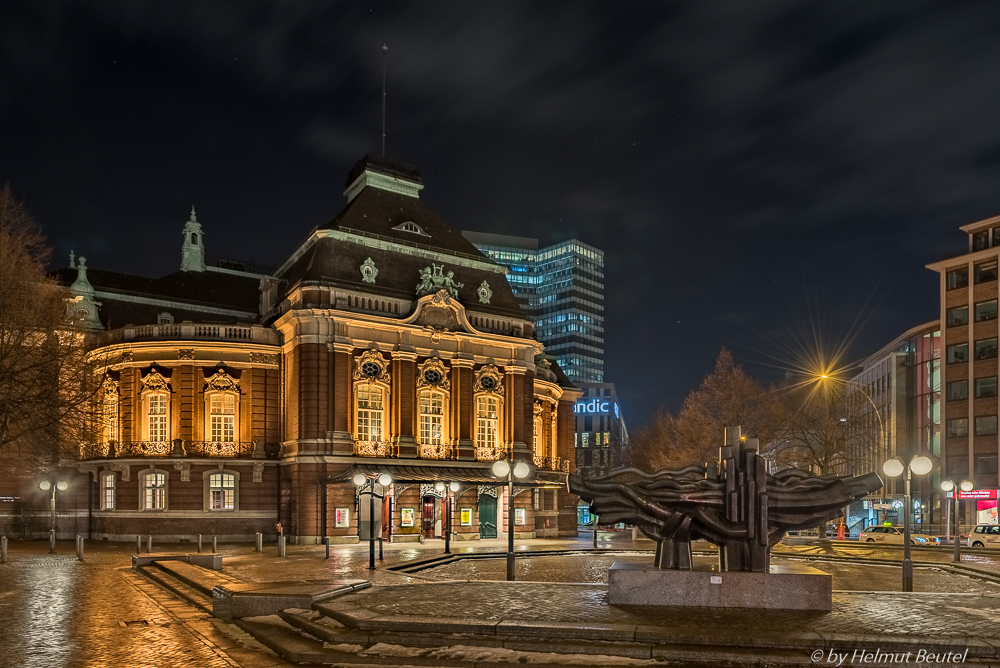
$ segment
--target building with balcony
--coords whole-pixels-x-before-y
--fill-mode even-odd
[[[604,251],[574,239],[540,248],[537,239],[464,231],[462,235],[489,257],[508,269],[507,276],[515,296],[525,313],[534,320],[536,338],[545,344],[547,352],[556,359],[568,378],[575,383],[602,383],[604,379]]]
[[[281,266],[264,276],[231,263],[215,268],[205,263],[205,234],[193,211],[183,228],[180,270],[158,280],[91,269],[81,257],[56,275],[68,292],[68,316],[88,335],[98,388],[93,436],[68,464],[89,476],[65,502],[59,536],[76,533],[119,541],[143,533],[178,541],[201,533],[248,541],[257,532],[274,535],[277,524],[294,542],[356,542],[367,503],[361,505],[354,477],[388,473],[392,480],[376,510],[385,537],[400,541],[440,536],[449,529],[458,540],[498,536],[513,512],[517,533],[527,536],[576,534],[576,497],[565,492],[564,475],[575,467],[574,406],[580,393],[533,335],[533,324],[513,294],[503,267],[484,255],[419,198],[423,182],[417,168],[371,154],[354,165],[345,184],[346,207],[330,222],[317,226]],[[532,470],[507,499],[506,483],[491,475],[491,464],[499,458],[528,461]],[[24,498],[31,500],[31,481],[25,481]]]

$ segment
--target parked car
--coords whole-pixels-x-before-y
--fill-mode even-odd
[[[968,547],[979,547],[1000,548],[1000,525],[980,524],[975,527],[968,537]]]
[[[866,543],[895,544],[902,545],[904,541],[904,531],[903,527],[893,526],[871,526],[864,529],[859,538],[859,542]],[[916,545],[940,545],[940,540],[938,537],[920,533],[911,532],[911,544]]]

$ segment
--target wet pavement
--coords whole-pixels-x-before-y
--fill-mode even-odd
[[[59,542],[60,555],[47,555],[47,542],[10,542],[10,563],[0,565],[0,666],[52,667],[103,666],[137,667],[168,666],[172,668],[240,666],[258,668],[289,665],[231,625],[224,624],[150,583],[129,569],[134,544],[88,542],[85,562],[75,560],[72,541]],[[504,559],[468,560],[411,575],[389,571],[384,567],[444,554],[441,540],[421,544],[385,544],[385,559],[375,571],[368,571],[368,545],[333,546],[328,560],[323,546],[289,546],[286,558],[278,559],[273,543],[258,555],[250,545],[219,545],[228,575],[247,581],[357,577],[369,579],[378,587],[406,585],[392,603],[418,610],[428,604],[440,609],[465,605],[470,592],[429,587],[429,578],[472,579],[460,569],[475,567],[475,577],[503,578]],[[838,594],[835,613],[822,618],[825,632],[884,631],[889,620],[924,633],[957,638],[1000,623],[1000,586],[936,570],[917,569],[915,580],[918,591],[948,591],[954,594],[915,594],[904,598]],[[600,582],[613,556],[596,554],[589,557],[563,555],[518,560],[518,578]],[[833,572],[839,589],[898,590],[899,567],[826,562],[810,564]],[[901,549],[838,544],[834,543],[775,547],[775,557],[831,557],[900,560]],[[465,583],[498,607],[505,605],[502,592],[510,591],[510,606],[530,600],[537,614],[552,614],[549,608],[566,611],[565,602],[546,599],[544,590],[529,598],[504,583]],[[519,541],[518,550],[586,550],[593,544],[589,534],[576,539]],[[598,547],[625,551],[653,549],[651,540],[632,541],[628,534],[601,534]],[[1000,554],[964,554],[962,563],[1000,574]],[[453,544],[452,552],[506,552],[504,540]],[[915,562],[951,563],[951,548],[914,549]],[[156,544],[154,551],[192,551],[190,546]],[[584,607],[572,613],[587,620],[595,611]],[[703,620],[702,624],[723,623],[717,612]],[[651,560],[649,553],[625,555],[628,559]],[[593,585],[594,597],[600,598],[601,585]]]

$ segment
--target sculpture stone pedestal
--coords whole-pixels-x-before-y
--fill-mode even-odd
[[[832,610],[832,576],[815,568],[799,565],[772,565],[770,573],[743,571],[720,571],[704,568],[691,570],[657,569],[653,565],[616,561],[609,570],[608,601],[609,605],[629,605],[827,611]]]

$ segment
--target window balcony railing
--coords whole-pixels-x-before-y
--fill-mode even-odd
[[[558,457],[544,457],[535,455],[533,458],[533,462],[536,468],[555,471],[564,471],[563,464],[567,465],[564,469],[568,471],[568,461],[564,462]]]
[[[109,442],[82,444],[80,448],[80,456],[82,460],[95,459],[147,457],[213,458],[220,457],[244,457],[277,459],[279,452],[279,445],[254,442],[176,441]]]
[[[508,451],[506,447],[500,446],[476,446],[476,460],[481,461],[496,461],[506,456]]]
[[[382,441],[367,441],[355,440],[353,446],[354,454],[359,456],[372,457],[390,457],[394,456],[394,449],[391,443]]]
[[[429,459],[446,460],[455,458],[455,452],[453,446],[446,444],[419,444],[419,457],[423,459]]]

